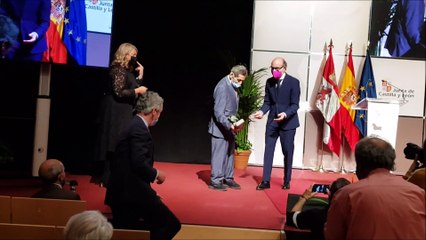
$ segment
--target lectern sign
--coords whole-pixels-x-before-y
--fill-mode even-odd
[[[368,119],[367,126],[367,136],[376,136],[382,138],[386,140],[395,148],[396,141],[396,137],[398,124],[398,120],[399,110],[401,102],[397,100],[389,99],[366,98],[353,107],[354,109],[367,110]]]

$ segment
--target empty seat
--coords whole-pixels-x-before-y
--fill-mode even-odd
[[[0,223],[10,223],[11,221],[11,197],[9,196],[0,196]]]
[[[38,198],[18,197],[12,197],[11,200],[11,223],[29,224],[52,225],[57,225],[64,226],[70,217],[75,214],[86,210],[86,201],[78,200],[47,199]]]
[[[21,240],[24,239],[43,240],[58,239],[55,234],[55,226],[49,225],[44,225],[22,224],[0,223],[0,240],[13,240],[17,239]]]

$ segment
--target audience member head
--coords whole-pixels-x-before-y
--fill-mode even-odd
[[[426,138],[423,143],[422,149],[423,155],[423,160],[421,162],[425,168],[426,160]]]
[[[153,126],[157,123],[163,109],[163,105],[164,101],[162,97],[157,93],[152,91],[147,91],[147,92],[141,95],[136,102],[135,111],[138,114],[142,114],[142,115],[149,125],[149,126]]]
[[[107,220],[105,216],[98,211],[92,210],[89,210],[73,215],[68,221],[64,229],[64,235],[66,240],[89,240],[93,239],[100,240],[108,240],[112,238],[113,232],[113,228],[111,224]]]
[[[47,160],[46,160],[40,165],[38,173],[43,182],[49,184],[58,183],[62,185],[62,187],[65,183],[65,170],[64,166],[61,161],[60,161],[56,159],[49,159]]]
[[[390,143],[380,138],[376,137],[365,137],[358,142],[355,149],[356,170],[356,174],[359,180],[366,178],[371,171],[379,168],[383,168],[389,170],[389,171],[394,170],[395,160],[396,155],[394,149]]]
[[[418,144],[410,143],[410,142],[406,144],[406,146],[403,151],[406,159],[415,160],[416,160],[422,163],[422,164],[424,163],[423,148],[417,145]]]
[[[345,186],[350,184],[351,182],[345,178],[339,178],[332,182],[332,183],[330,187],[328,197],[329,203],[331,203],[331,201],[335,193],[341,188]]]

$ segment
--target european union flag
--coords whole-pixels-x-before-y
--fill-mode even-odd
[[[63,40],[67,48],[68,52],[76,61],[80,65],[86,65],[87,24],[86,17],[85,4],[85,0],[66,0],[65,19],[65,24],[64,29]]]
[[[359,98],[358,102],[362,101],[365,97],[372,98],[377,98],[374,75],[371,62],[370,54],[368,50],[367,50],[365,62],[363,68],[362,74],[359,86],[358,94]],[[366,110],[356,110],[355,119],[355,123],[361,135],[365,137],[367,133],[367,115]]]

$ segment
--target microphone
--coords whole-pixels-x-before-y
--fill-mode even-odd
[[[404,103],[408,102],[406,101],[405,98],[404,90],[394,85],[388,81],[386,80],[382,80],[381,79],[382,83],[384,83],[392,87],[401,92],[403,100],[403,104]]]

